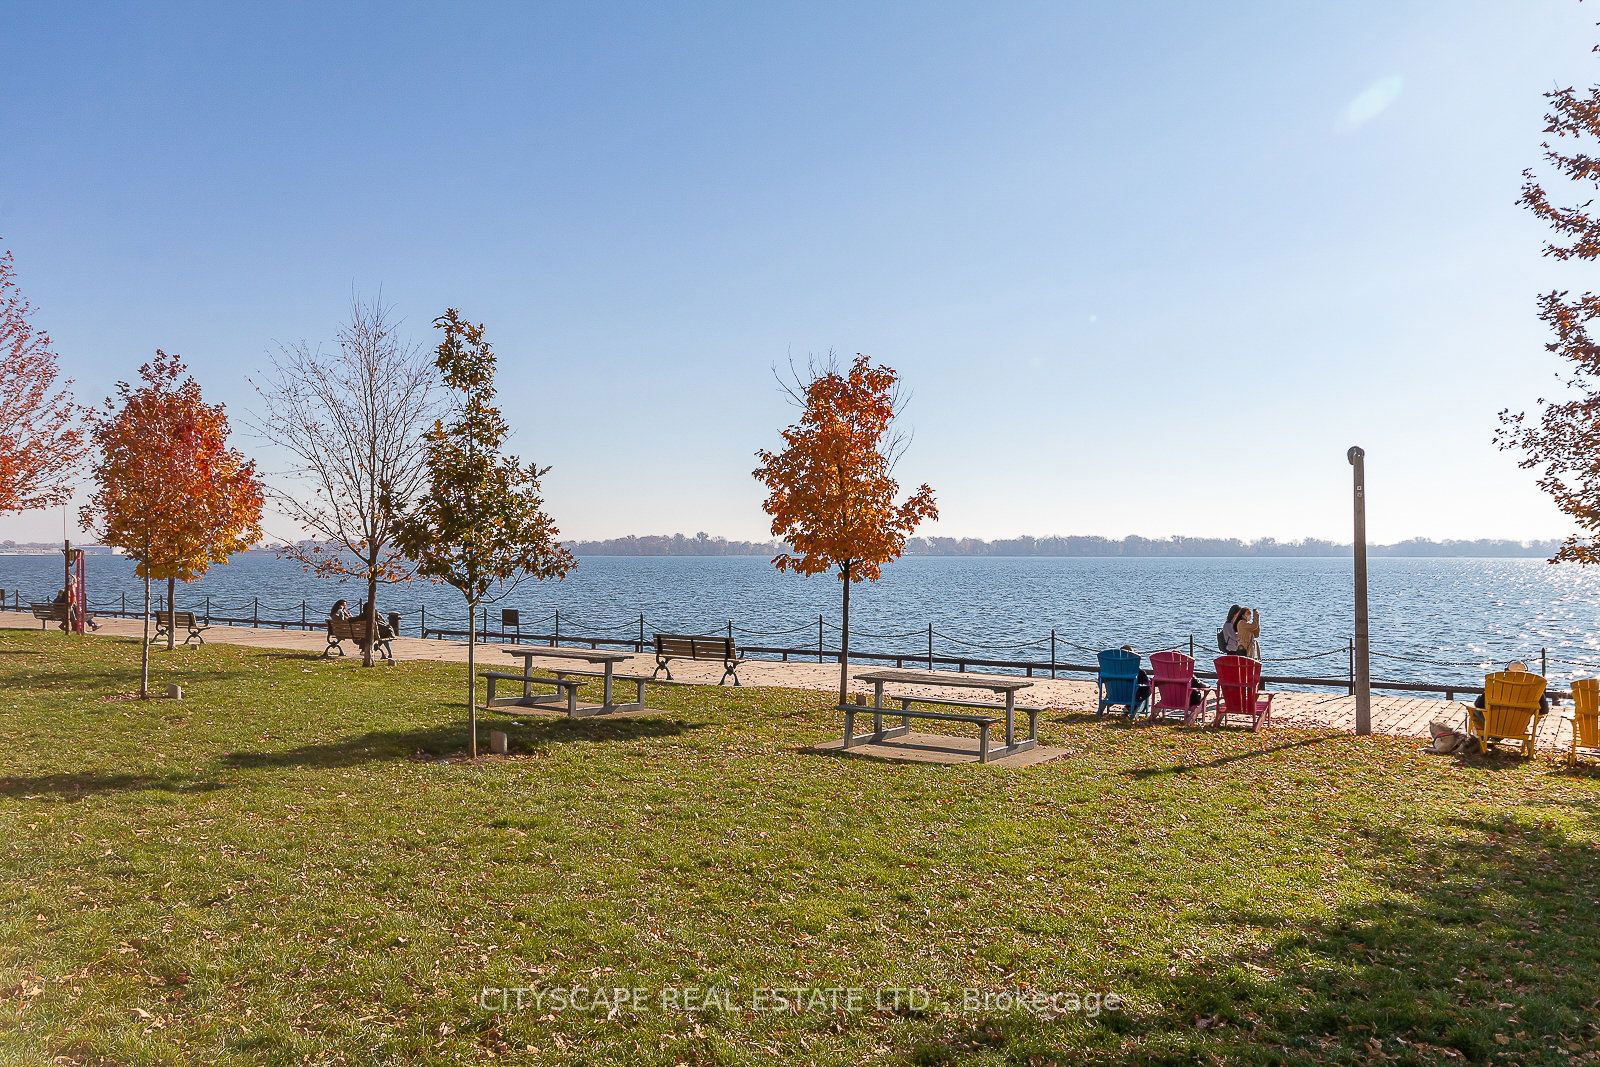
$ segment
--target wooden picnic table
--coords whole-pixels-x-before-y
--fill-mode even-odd
[[[1018,691],[1032,687],[1034,682],[1023,678],[978,677],[954,673],[885,668],[854,675],[854,680],[873,683],[874,738],[881,739],[891,734],[882,727],[883,714],[902,715],[902,726],[895,732],[904,733],[910,729],[905,716],[932,718],[936,716],[909,712],[906,705],[913,702],[954,704],[975,708],[988,706],[931,698],[902,697],[899,711],[884,708],[884,686],[888,683],[986,691],[1004,697],[1005,745],[994,758],[1030,749],[1036,745],[1036,712],[1030,712],[1030,737],[1019,742],[1014,735],[1015,696]],[[847,748],[851,729],[847,721],[846,732]],[[991,756],[985,751],[981,758],[986,762]]]
[[[561,647],[512,647],[502,650],[508,655],[523,659],[523,678],[531,680],[533,664],[536,659],[552,659],[584,662],[600,668],[603,687],[602,705],[583,707],[581,714],[599,714],[643,709],[643,684],[638,685],[638,700],[619,704],[613,702],[613,687],[616,665],[631,659],[632,653],[616,651],[589,650]],[[531,702],[539,702],[540,698],[528,697],[528,686],[524,686],[525,699]],[[558,700],[560,694],[551,694]]]

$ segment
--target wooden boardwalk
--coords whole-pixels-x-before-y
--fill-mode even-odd
[[[1373,694],[1372,721],[1374,733],[1427,739],[1429,722],[1440,721],[1460,730],[1467,705],[1438,698]],[[1274,702],[1274,719],[1279,726],[1352,731],[1354,724],[1354,699],[1341,692],[1280,692]],[[838,664],[749,660],[739,669],[744,684],[828,691],[838,686]],[[1082,677],[1053,679],[1035,677],[1033,686],[1017,693],[1018,706],[1060,708],[1071,712],[1092,713],[1095,706],[1095,682]],[[204,634],[209,642],[320,653],[326,644],[323,632],[213,626]],[[463,642],[401,638],[392,642],[396,659],[465,662],[467,648]],[[722,673],[722,664],[674,660],[675,684],[716,685]],[[1570,744],[1570,730],[1557,710],[1543,722],[1537,738],[1540,747],[1565,749]],[[99,635],[137,637],[143,629],[139,620],[107,619],[102,620]],[[485,670],[514,666],[510,657],[500,654],[501,644],[480,645],[477,660]],[[0,629],[38,629],[38,622],[28,613],[0,611]],[[618,665],[619,673],[650,672],[655,668],[652,654],[645,653]],[[931,696],[959,696],[961,691],[930,686],[899,688]],[[329,662],[329,667],[359,665],[359,656]],[[870,686],[852,682],[851,690],[870,696]],[[863,664],[852,668],[852,673],[873,669],[873,665]]]

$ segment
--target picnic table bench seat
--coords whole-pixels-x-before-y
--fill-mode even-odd
[[[669,663],[674,659],[685,659],[703,661],[721,661],[724,666],[724,673],[718,685],[725,684],[730,676],[735,687],[741,686],[736,670],[744,663],[738,656],[734,638],[722,636],[658,634],[654,635],[655,670],[651,675],[652,680],[664,669],[669,681],[673,678]]]
[[[203,631],[209,628],[208,624],[201,623],[193,612],[180,610],[174,611],[167,610],[153,612],[156,625],[155,632],[151,639],[153,643],[165,640],[169,632],[176,632],[176,628],[186,629],[186,636],[182,643],[188,645],[192,642],[204,645]]]
[[[485,710],[516,716],[520,709],[536,708],[542,704],[547,706],[554,702],[563,703],[570,717],[576,714],[578,692],[584,683],[572,679],[511,672],[487,671],[482,674],[487,686]],[[497,683],[507,681],[522,685],[522,693],[515,697],[496,698]],[[530,690],[531,684],[551,685],[555,692],[548,697],[535,697]]]
[[[327,645],[321,658],[329,658],[336,652],[341,657],[346,654],[342,646],[343,641],[351,641],[359,648],[366,642],[368,634],[365,618],[337,619],[330,618],[327,622]],[[390,638],[383,635],[381,624],[372,646],[384,659],[393,660]]]

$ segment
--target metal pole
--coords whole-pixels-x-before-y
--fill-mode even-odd
[[[1353,469],[1353,566],[1355,631],[1353,643],[1352,689],[1355,700],[1355,734],[1360,735],[1371,734],[1370,683],[1366,532],[1366,509],[1364,463],[1364,449],[1353,445],[1347,452],[1347,458]]]
[[[927,629],[927,669],[933,670],[933,640],[934,636],[932,623],[929,623]]]
[[[1192,661],[1195,656],[1195,641],[1193,633],[1189,634],[1189,656]]]
[[[1352,696],[1354,693],[1354,675],[1355,671],[1354,648],[1354,643],[1353,639],[1347,639],[1347,675],[1349,680],[1348,691]]]
[[[419,637],[426,638],[426,608],[425,602],[420,605],[421,631]]]
[[[1541,676],[1547,676],[1547,647],[1541,647]]]
[[[558,608],[554,614],[554,631],[551,646],[559,645],[560,633],[560,614]]]
[[[823,631],[823,616],[819,612],[817,630],[818,635],[817,642],[817,657],[818,663],[823,663],[823,646],[824,642]]]
[[[642,612],[639,617],[639,643],[637,649],[638,652],[642,653],[645,640],[645,618]]]
[[[1057,658],[1057,635],[1056,630],[1052,627],[1050,635],[1051,661],[1051,677],[1055,679],[1057,670],[1056,666]]]
[[[206,597],[206,603],[205,607],[206,615],[206,622],[209,627],[211,620],[211,614],[210,610],[211,604],[211,598],[209,594]]]
[[[727,623],[727,637],[730,642],[733,640],[733,631],[734,629],[733,622],[730,618]]]
[[[259,597],[253,597],[252,627],[259,626]]]

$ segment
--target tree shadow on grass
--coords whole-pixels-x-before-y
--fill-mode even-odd
[[[1294,906],[1220,908],[1204,917],[1206,927],[1221,927],[1213,944],[1257,947],[1208,954],[1206,945],[1180,940],[1171,947],[1174,962],[1148,958],[1104,978],[1107,990],[1138,993],[1126,1011],[1103,1017],[1088,1032],[1099,1054],[1074,1055],[1075,1062],[1136,1058],[1143,1062],[1269,1062],[1273,1063],[1472,1062],[1562,1063],[1600,1048],[1594,976],[1600,969],[1600,849],[1548,822],[1535,822],[1523,817],[1490,815],[1445,820],[1422,832],[1367,827],[1346,847],[1377,892],[1356,894],[1317,914],[1309,902],[1298,919]],[[1020,1062],[1052,1040],[1036,1019],[1006,1016],[968,1020],[914,1035],[913,1062],[952,1063],[977,1044],[1000,1049],[1005,1062]]]
[[[32,776],[0,777],[0,796],[15,798],[49,796],[60,799],[75,800],[111,793],[149,791],[179,794],[205,793],[225,788],[222,783],[183,778],[142,774],[91,772],[45,774]]]
[[[1327,743],[1343,739],[1338,736],[1319,736],[1288,741],[1264,747],[1229,753],[1198,763],[1176,763],[1165,766],[1132,768],[1121,771],[1122,775],[1140,780],[1165,776],[1185,775],[1197,771],[1222,767],[1245,760],[1263,757],[1277,752]]]
[[[223,756],[222,765],[231,768],[282,768],[297,767],[344,768],[391,760],[444,759],[461,755],[466,748],[467,730],[466,722],[455,722],[412,730],[379,730],[276,751],[236,751]],[[570,742],[620,742],[677,735],[706,726],[661,718],[600,719],[596,717],[579,719],[523,720],[506,730],[520,747]],[[490,725],[480,718],[480,730]]]
[[[7,684],[12,689],[46,691],[56,693],[78,692],[87,697],[115,695],[137,692],[140,675],[138,664],[125,669],[82,670],[73,668],[64,668],[8,678]],[[165,687],[169,682],[186,685],[204,682],[238,680],[246,677],[247,672],[215,669],[198,670],[183,668],[169,671],[153,663],[151,682],[152,694],[164,695]]]
[[[611,718],[601,715],[574,719],[560,718],[536,718],[509,720],[507,732],[513,741],[533,746],[573,742],[624,742],[676,736],[707,728],[708,723],[693,723],[666,717]],[[480,728],[487,722],[480,719]]]

